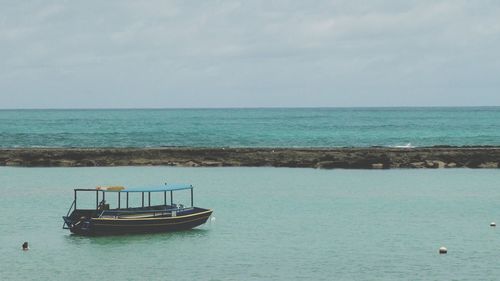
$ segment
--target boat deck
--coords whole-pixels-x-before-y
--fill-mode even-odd
[[[122,212],[122,210],[113,210],[105,211],[98,217],[101,218],[124,219],[150,218],[157,217],[169,217],[187,214],[191,213],[195,208],[185,208],[183,209],[174,209],[150,210],[145,212],[140,210],[132,211],[128,211],[125,213]]]

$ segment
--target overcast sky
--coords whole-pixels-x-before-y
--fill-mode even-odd
[[[273,107],[358,106],[425,106],[500,105],[500,1],[376,1],[124,1],[0,1],[0,108],[85,108],[178,107]]]

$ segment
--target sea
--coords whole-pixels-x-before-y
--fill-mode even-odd
[[[1,167],[0,172],[0,280],[299,280],[497,280],[500,275],[500,228],[490,227],[492,221],[500,222],[500,171],[496,169],[468,169],[326,170],[295,168],[191,168],[167,167],[30,168]],[[131,186],[166,182],[188,182],[194,185],[194,205],[214,209],[214,214],[204,226],[192,230],[172,233],[99,237],[83,237],[72,235],[62,228],[63,219],[73,199],[73,188],[112,184]],[[95,204],[94,198],[83,196],[79,204]],[[29,242],[30,251],[21,251],[23,241]],[[448,254],[439,255],[438,248],[447,246]],[[188,198],[181,194],[174,197],[184,201]],[[107,196],[107,202],[114,205],[114,198]]]
[[[491,221],[500,223],[500,169],[418,169],[364,170],[246,167],[189,168],[185,167],[111,167],[43,168],[0,167],[0,280],[264,280],[499,280],[500,228],[490,226]],[[340,108],[290,109],[188,109],[108,110],[0,110],[0,148],[44,147],[165,147],[169,146],[220,147],[337,147],[471,145],[500,145],[500,108],[492,107],[470,108]],[[161,184],[165,182],[194,184],[194,205],[213,209],[214,213],[206,224],[193,230],[170,233],[100,237],[84,237],[72,235],[62,228],[62,219],[73,201],[73,189],[112,185],[130,187]],[[82,196],[79,206],[93,206],[95,198]],[[182,193],[175,197],[178,203],[189,204],[189,196]],[[21,244],[29,241],[30,251],[21,251]],[[447,246],[448,254],[438,254],[438,248]],[[114,207],[113,197],[106,200]]]
[[[0,110],[0,147],[6,148],[23,147],[234,147],[359,147],[382,146],[425,146],[448,145],[457,146],[480,145],[500,145],[500,107],[447,107],[405,108],[271,108],[227,109],[176,109],[62,110]]]

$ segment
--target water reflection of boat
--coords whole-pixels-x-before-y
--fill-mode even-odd
[[[73,233],[83,235],[102,235],[119,234],[164,232],[191,229],[205,223],[212,213],[211,209],[198,208],[193,205],[193,186],[185,184],[167,184],[162,186],[139,188],[109,187],[98,187],[94,189],[74,189],[74,199],[67,215],[62,217],[64,221],[63,228],[68,229]],[[95,208],[87,209],[78,209],[78,195],[82,192],[90,192],[95,194]],[[187,207],[181,204],[174,204],[174,191],[190,190],[190,206]],[[129,197],[141,194],[142,204],[138,207],[129,207]],[[163,195],[163,205],[151,205],[151,194]],[[111,194],[116,200],[116,208],[111,208],[106,201]],[[147,194],[147,205],[145,198]]]

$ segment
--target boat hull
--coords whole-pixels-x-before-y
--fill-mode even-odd
[[[74,234],[91,236],[106,235],[135,234],[136,233],[152,233],[178,231],[192,229],[205,223],[212,214],[212,210],[197,208],[194,212],[185,215],[173,216],[163,216],[147,218],[92,218],[71,227],[70,230]]]

